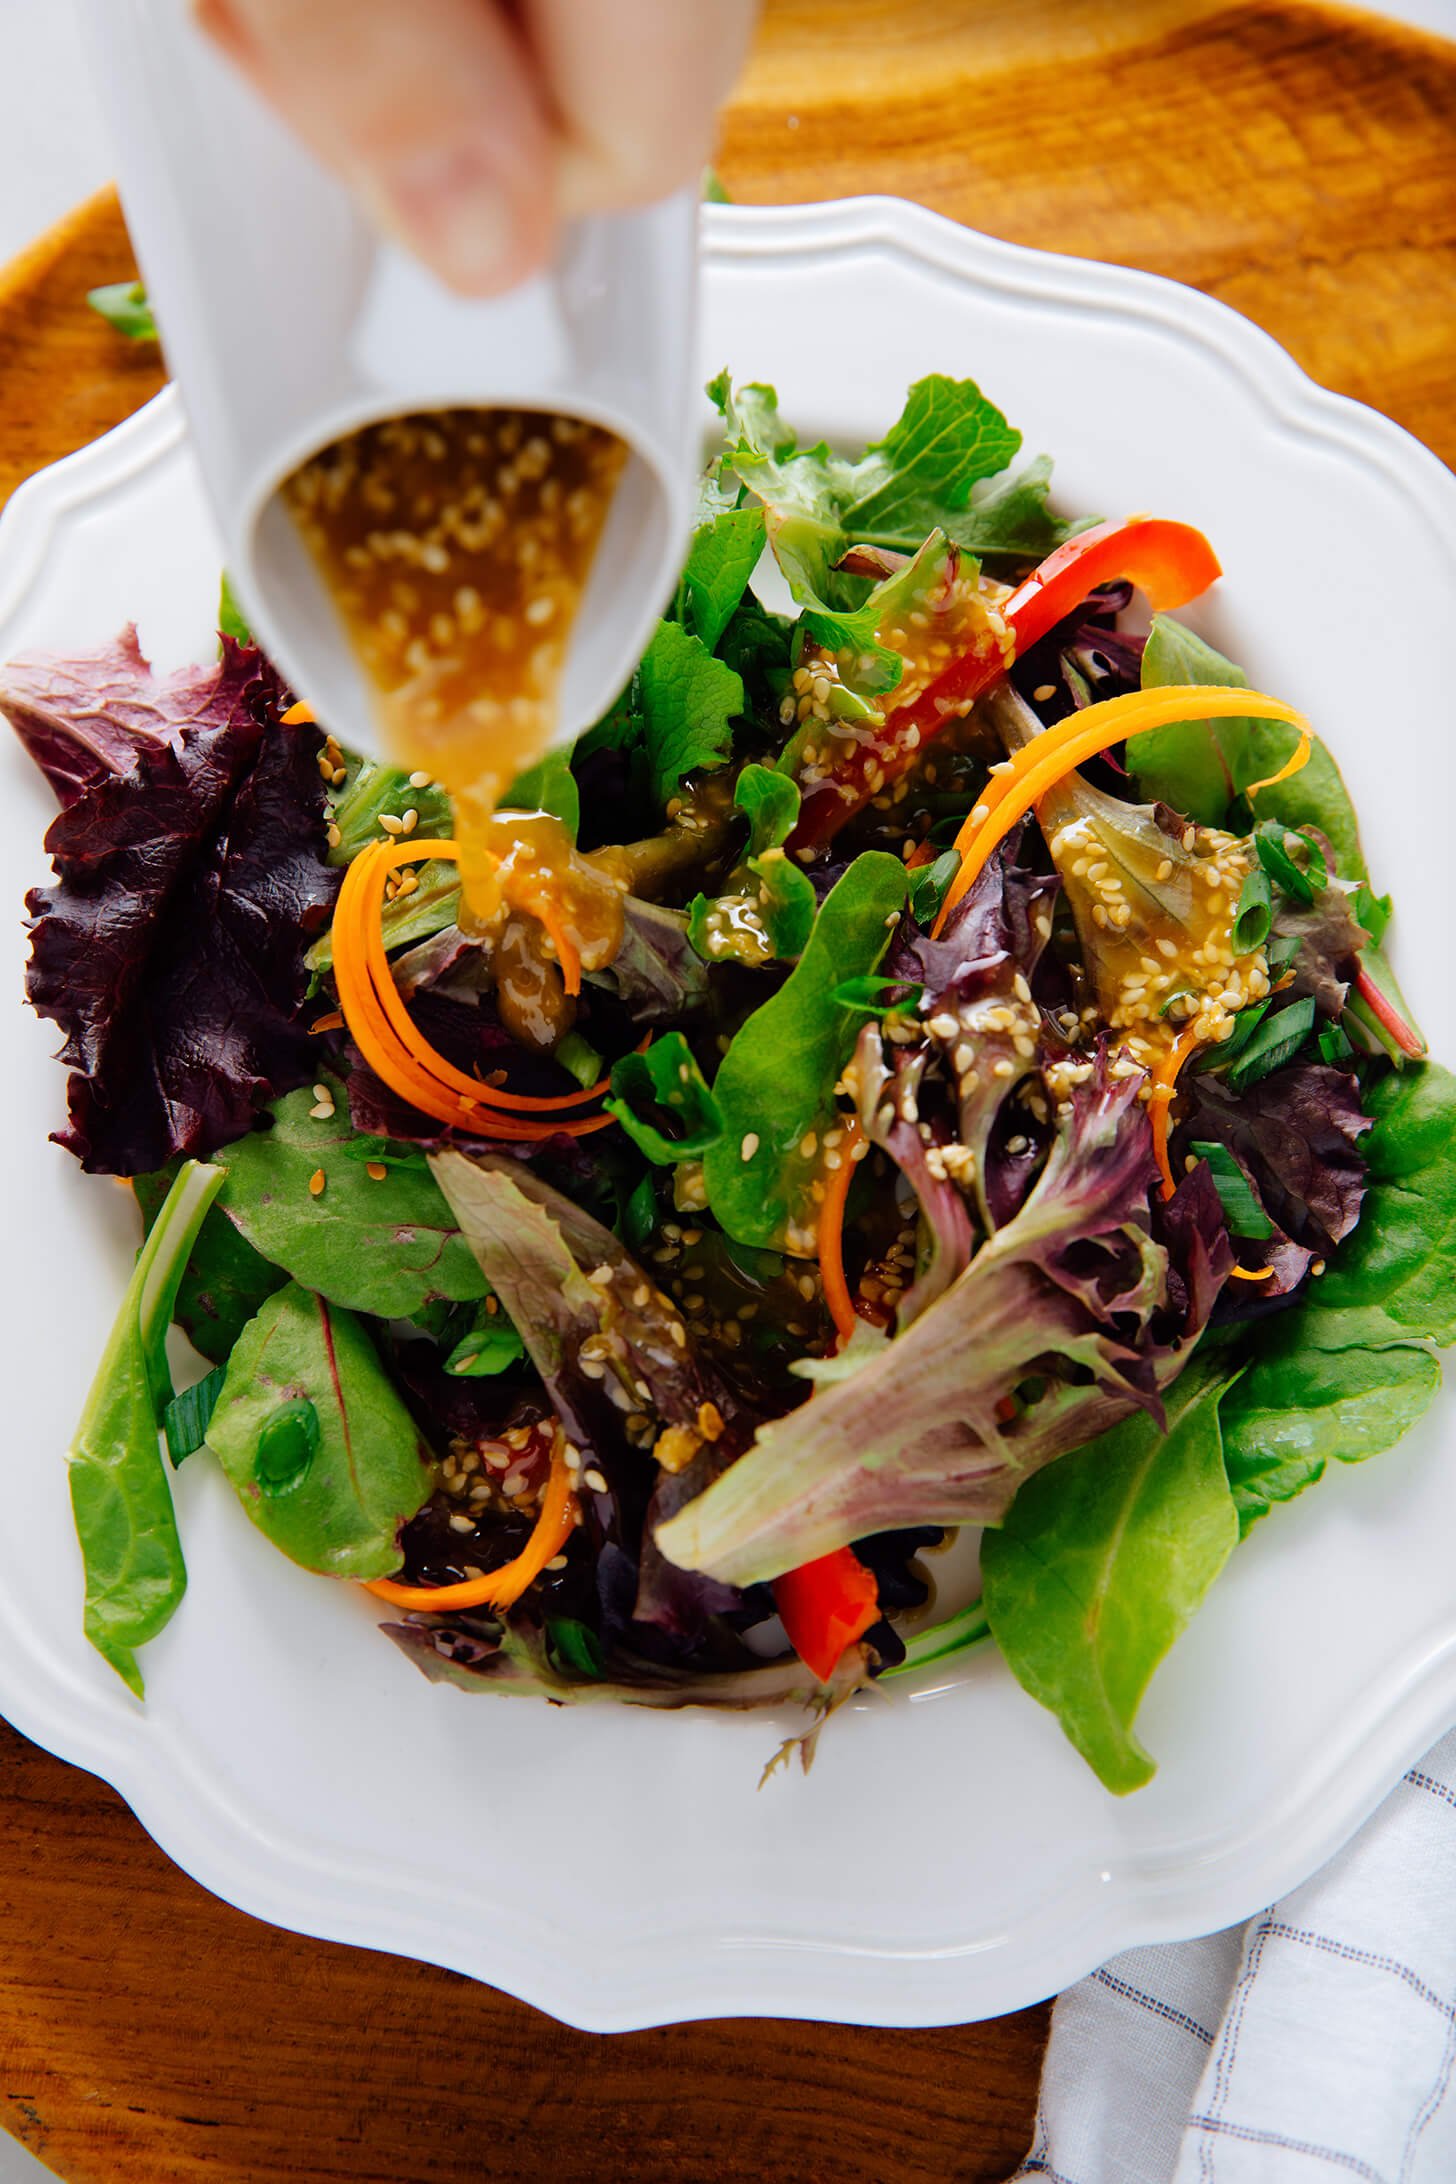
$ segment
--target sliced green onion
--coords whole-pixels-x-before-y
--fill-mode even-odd
[[[586,1624],[572,1617],[547,1617],[545,1627],[549,1647],[558,1664],[592,1680],[601,1680],[605,1670],[604,1654],[596,1633]]]
[[[1257,863],[1246,876],[1241,889],[1232,928],[1231,941],[1236,955],[1248,954],[1263,946],[1268,937],[1272,921],[1272,897],[1268,874]]]
[[[1328,1064],[1335,1066],[1345,1065],[1353,1059],[1355,1050],[1349,1038],[1339,1023],[1328,1023],[1321,1027],[1318,1037],[1318,1044],[1322,1059]]]
[[[138,341],[157,339],[157,329],[145,288],[141,282],[119,282],[94,288],[85,296],[88,306],[127,338]]]
[[[226,1366],[218,1366],[192,1386],[173,1398],[165,1407],[162,1420],[163,1432],[170,1460],[175,1468],[202,1446],[226,1375]]]
[[[911,896],[911,913],[922,926],[930,924],[938,914],[947,893],[959,869],[961,860],[959,852],[951,849],[936,858],[932,864],[917,874]]]
[[[554,1059],[570,1073],[583,1088],[590,1088],[599,1081],[603,1073],[603,1057],[582,1034],[573,1031],[560,1040],[554,1051]]]
[[[1328,867],[1323,851],[1317,839],[1306,831],[1293,832],[1277,821],[1264,821],[1255,831],[1252,842],[1263,871],[1291,899],[1305,906],[1311,905],[1317,893],[1324,890],[1328,883]],[[1302,867],[1291,855],[1287,845],[1291,840],[1303,843],[1308,853],[1308,864]]]
[[[927,1666],[947,1660],[969,1650],[990,1636],[989,1622],[982,1603],[977,1601],[950,1618],[922,1630],[907,1642],[905,1660],[884,1672],[884,1678],[908,1674]]]
[[[1316,1011],[1314,997],[1307,994],[1263,1021],[1246,1044],[1227,1073],[1228,1084],[1236,1092],[1242,1092],[1289,1061],[1307,1039],[1314,1026]]]
[[[1218,1142],[1193,1141],[1189,1145],[1189,1152],[1207,1163],[1224,1211],[1226,1225],[1233,1236],[1253,1240],[1265,1240],[1275,1233],[1274,1225],[1262,1207],[1241,1165],[1230,1149]]]

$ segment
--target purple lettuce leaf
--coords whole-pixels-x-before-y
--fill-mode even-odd
[[[1293,996],[1313,994],[1320,1014],[1338,1020],[1344,1010],[1349,988],[1359,973],[1361,953],[1370,939],[1355,917],[1352,902],[1357,889],[1333,877],[1306,907],[1279,896],[1271,933],[1271,944],[1294,942],[1296,948],[1288,964],[1292,977],[1288,992]]]
[[[1358,1141],[1371,1124],[1360,1108],[1358,1079],[1351,1073],[1325,1064],[1295,1063],[1234,1095],[1215,1074],[1194,1071],[1184,1079],[1184,1113],[1174,1139],[1174,1157],[1181,1157],[1193,1142],[1219,1142],[1235,1155],[1281,1236],[1269,1241],[1274,1248],[1288,1238],[1299,1251],[1285,1254],[1282,1275],[1293,1272],[1293,1257],[1302,1257],[1299,1279],[1313,1257],[1329,1257],[1358,1222],[1367,1183]],[[1280,1265],[1273,1255],[1266,1257],[1255,1247],[1247,1262]]]
[[[677,1311],[610,1231],[528,1169],[500,1157],[446,1152],[431,1157],[432,1170],[488,1280],[523,1338],[569,1439],[581,1452],[583,1482],[595,1472],[601,1489],[584,1482],[580,1496],[588,1538],[595,1551],[603,1623],[609,1637],[644,1624],[690,1645],[706,1637],[708,1619],[740,1609],[738,1591],[664,1563],[651,1538],[658,1517],[672,1513],[680,1499],[702,1490],[743,1445],[753,1427],[727,1386],[700,1357]]]
[[[47,779],[63,809],[110,777],[133,773],[142,754],[167,749],[179,753],[186,728],[218,725],[219,709],[243,700],[252,680],[265,670],[258,655],[231,648],[222,678],[214,666],[187,667],[166,678],[154,678],[141,653],[134,625],[128,625],[110,644],[75,658],[45,654],[15,659],[0,672],[0,710]]]
[[[861,1043],[867,1071],[860,1085],[861,1126],[904,1167],[933,1229],[941,1233],[940,1274],[958,1257],[957,1224],[945,1220],[945,1200],[926,1195],[924,1170],[934,1183],[947,1166],[945,1147],[950,1144],[949,1177],[967,1184],[987,1232],[1011,1220],[1024,1201],[1046,1150],[1048,1113],[1040,1072],[1048,1059],[1067,1056],[1067,1043],[1051,1011],[1055,996],[1041,975],[1059,880],[1018,867],[1019,830],[994,854],[950,916],[939,939],[903,927],[886,958],[884,973],[922,986],[918,1021],[925,1047],[891,1049],[887,1082],[881,1082],[871,1043]],[[923,1123],[930,1138],[913,1145]]]
[[[1180,1371],[1231,1257],[1226,1238],[1192,1213],[1203,1265],[1181,1279],[1176,1309],[1170,1310],[1169,1251],[1148,1232],[1148,1194],[1154,1171],[1149,1124],[1135,1078],[1111,1079],[1101,1065],[1072,1095],[1040,1175],[1019,1213],[987,1240],[953,1286],[893,1341],[860,1343],[860,1361],[844,1355],[818,1375],[822,1383],[804,1407],[761,1428],[751,1448],[699,1498],[659,1530],[658,1545],[671,1560],[740,1586],[766,1579],[888,1526],[999,1522],[1025,1477],[1139,1407],[1160,1415],[1160,1392]]]
[[[694,1705],[737,1710],[788,1705],[808,1707],[820,1719],[869,1680],[876,1661],[866,1644],[851,1646],[843,1655],[827,1687],[792,1653],[769,1663],[721,1672],[657,1661],[617,1645],[607,1657],[607,1674],[598,1679],[569,1675],[552,1659],[545,1630],[519,1617],[503,1627],[476,1617],[417,1617],[381,1628],[431,1681],[449,1683],[462,1690],[545,1697],[562,1704],[597,1699],[664,1708]]]
[[[55,1136],[92,1172],[147,1173],[178,1155],[203,1156],[246,1132],[265,1102],[307,1080],[318,1059],[300,1015],[308,986],[303,950],[329,914],[341,877],[324,862],[323,788],[316,762],[321,736],[313,726],[282,727],[281,686],[259,654],[226,641],[218,667],[154,679],[129,634],[91,660],[15,662],[7,671],[1,703],[67,804],[45,837],[59,884],[33,891],[28,999],[65,1031],[69,1125]]]

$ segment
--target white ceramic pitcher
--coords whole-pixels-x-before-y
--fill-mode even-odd
[[[304,459],[346,432],[379,418],[443,406],[539,407],[588,419],[618,433],[631,451],[573,632],[560,692],[559,736],[565,742],[602,713],[630,674],[677,575],[692,516],[696,469],[696,194],[684,193],[649,210],[583,220],[568,230],[553,268],[498,301],[461,299],[371,225],[348,191],[292,136],[194,26],[185,0],[80,0],[90,50],[113,135],[125,210],[219,526],[233,586],[255,636],[328,726],[357,747],[377,750],[378,732],[368,693],[337,613],[279,498],[279,485]]]

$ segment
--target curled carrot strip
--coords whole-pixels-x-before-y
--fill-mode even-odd
[[[841,1166],[828,1174],[817,1225],[817,1246],[824,1298],[841,1341],[848,1342],[856,1331],[857,1317],[845,1275],[843,1260],[843,1226],[845,1210],[856,1164],[852,1152],[862,1137],[857,1122],[845,1121]]]
[[[612,1116],[579,1117],[568,1112],[608,1090],[609,1078],[573,1094],[545,1097],[523,1095],[488,1086],[449,1063],[418,1032],[394,984],[380,925],[385,886],[390,870],[423,857],[454,858],[457,845],[446,839],[372,844],[350,863],[340,894],[333,927],[335,980],[343,1015],[365,1059],[387,1084],[435,1119],[457,1128],[473,1120],[487,1121],[490,1133],[502,1138],[535,1139],[557,1132],[578,1136],[611,1126]]]
[[[1276,1270],[1271,1264],[1254,1270],[1236,1264],[1230,1271],[1231,1277],[1256,1282],[1262,1281],[1273,1276]]]
[[[581,983],[581,966],[579,954],[552,906],[543,903],[538,905],[535,914],[555,947],[566,993],[571,996],[579,995]]]
[[[963,860],[933,929],[938,935],[948,915],[981,872],[995,847],[1058,781],[1087,760],[1128,737],[1188,718],[1248,717],[1281,721],[1307,732],[1305,718],[1283,702],[1257,692],[1213,685],[1195,690],[1180,686],[1132,692],[1076,712],[1022,747],[990,781],[955,842]]]
[[[399,1607],[436,1612],[486,1605],[504,1609],[512,1605],[570,1539],[576,1520],[577,1507],[564,1454],[564,1437],[559,1428],[552,1452],[550,1476],[534,1528],[521,1554],[498,1570],[456,1584],[437,1587],[409,1586],[387,1578],[366,1583],[366,1591]]]
[[[1284,766],[1273,775],[1249,785],[1242,793],[1249,801],[1262,790],[1279,784],[1303,769],[1309,761],[1311,753],[1311,738],[1308,732],[1302,729],[1296,749]]]
[[[1176,1188],[1169,1157],[1170,1113],[1176,1078],[1184,1063],[1200,1044],[1205,1043],[1191,1026],[1181,1034],[1167,1053],[1163,1055],[1153,1069],[1149,1104],[1154,1154],[1161,1178],[1161,1193],[1164,1199],[1172,1198]]]

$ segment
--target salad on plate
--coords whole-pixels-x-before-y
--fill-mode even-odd
[[[1064,521],[1016,432],[973,382],[930,376],[858,458],[799,443],[769,387],[712,384],[723,426],[678,587],[628,687],[601,722],[515,780],[493,825],[499,906],[484,919],[461,900],[449,799],[432,779],[352,754],[253,646],[224,583],[218,659],[158,676],[129,630],[95,654],[19,658],[0,671],[0,709],[57,794],[52,884],[32,891],[29,1002],[63,1031],[67,1114],[55,1137],[90,1173],[129,1179],[146,1234],[69,1452],[88,1638],[140,1698],[139,1649],[167,1624],[187,1584],[168,1471],[218,1464],[250,1520],[293,1562],[364,1593],[389,1638],[429,1677],[464,1689],[659,1705],[804,1705],[807,1736],[849,1695],[989,1642],[1115,1792],[1154,1772],[1133,1725],[1149,1679],[1248,1530],[1326,1471],[1389,1448],[1432,1402],[1456,1327],[1456,1083],[1427,1053],[1384,948],[1392,905],[1369,874],[1339,767],[1310,724],[1173,617],[1221,576],[1212,543],[1165,517]],[[942,1548],[978,1533],[980,1580],[956,1596]],[[210,1370],[178,1389],[165,1347],[175,1322]]]

